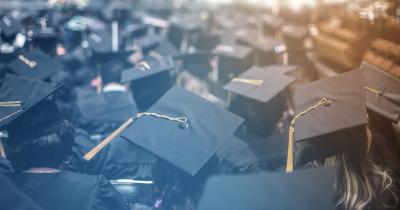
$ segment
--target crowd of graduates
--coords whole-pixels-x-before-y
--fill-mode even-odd
[[[166,1],[153,6],[139,1],[93,1],[57,1],[34,6],[32,1],[23,2],[16,8],[0,9],[0,209],[61,210],[91,209],[128,210],[164,209],[169,210],[231,210],[288,209],[309,210],[314,209],[371,210],[400,208],[400,139],[398,134],[400,115],[400,79],[391,71],[397,64],[385,69],[372,55],[358,56],[366,61],[345,56],[349,48],[327,44],[335,33],[318,25],[325,37],[315,36],[311,38],[323,63],[327,57],[346,69],[323,79],[308,54],[308,36],[316,32],[302,24],[310,20],[283,10],[280,17],[267,10],[253,10],[240,4],[208,7],[193,1],[180,2],[179,7]],[[381,46],[375,39],[373,48],[365,48],[372,52]],[[329,51],[332,46],[337,46],[339,51]]]

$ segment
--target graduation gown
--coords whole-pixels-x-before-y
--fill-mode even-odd
[[[0,173],[0,209],[5,210],[43,210],[35,203],[23,193],[14,186],[7,177]]]
[[[130,92],[113,91],[111,92],[104,92],[100,94],[91,94],[79,99],[76,104],[76,107],[78,114],[76,121],[79,126],[87,131],[91,134],[109,134],[118,127],[130,117],[135,115],[137,112],[137,107]]]
[[[62,171],[57,173],[12,173],[6,174],[14,184],[18,188],[45,210],[78,210],[127,210],[128,208],[123,200],[113,186],[102,176],[95,176],[76,173],[68,171]]]
[[[256,156],[247,144],[247,143],[242,140],[234,136],[229,140],[217,151],[216,155],[219,161],[219,167],[221,173],[231,174],[248,173],[259,171],[260,169],[258,166],[258,160]]]
[[[152,170],[156,163],[156,159],[154,156],[133,144],[120,137],[115,139],[101,151],[90,161],[85,161],[82,157],[99,143],[103,139],[91,139],[87,133],[81,130],[76,131],[75,145],[71,155],[69,164],[74,170],[89,174],[101,174],[110,179],[134,179],[151,180],[153,176],[152,174]]]
[[[0,173],[12,172],[12,167],[9,161],[6,159],[2,157],[0,157]]]

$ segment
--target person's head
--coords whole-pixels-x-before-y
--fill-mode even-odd
[[[198,203],[207,178],[212,175],[217,173],[217,166],[218,162],[216,157],[214,157],[209,160],[199,172],[194,176],[190,175],[167,162],[159,159],[157,165],[154,169],[155,188],[154,193],[154,197],[158,198],[162,200],[162,204],[161,205],[162,209],[178,210],[183,209],[188,210],[195,209]]]
[[[385,165],[381,165],[376,162],[377,155],[384,153],[392,153],[392,148],[387,147],[389,140],[381,138],[376,134],[371,126],[366,126],[368,139],[366,145],[367,150],[355,150],[333,156],[324,160],[325,165],[337,165],[339,169],[337,178],[337,182],[335,186],[337,195],[337,205],[346,210],[360,209],[394,209],[399,206],[397,193],[400,192],[396,188],[399,181],[397,176]],[[381,151],[382,149],[387,151]]]
[[[60,166],[67,154],[71,151],[74,140],[74,131],[67,121],[63,119],[54,101],[44,100],[33,107],[21,116],[8,127],[8,131],[10,135],[8,142],[9,147],[11,150],[10,158],[13,164],[13,166],[17,171],[22,170],[26,170],[33,167],[49,167],[56,168]]]
[[[126,68],[127,65],[126,62],[120,59],[114,59],[105,63],[102,67],[101,76],[103,85],[106,85],[110,83],[120,83],[121,78],[121,74],[122,70]]]

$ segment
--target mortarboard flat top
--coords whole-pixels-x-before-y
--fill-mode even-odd
[[[39,50],[34,50],[32,51],[19,53],[14,60],[10,62],[7,66],[11,71],[19,75],[35,79],[43,80],[48,78],[63,69],[65,68],[60,62],[55,59],[48,56]]]
[[[122,133],[122,137],[132,142],[181,169],[191,175],[195,175],[228,139],[239,126],[242,123],[243,119],[229,112],[182,88],[174,86],[163,95],[156,104],[151,107],[148,112],[176,118],[185,117],[187,120],[187,127],[182,126],[182,122],[178,122],[161,118],[149,116],[144,116],[135,121],[129,128]]]
[[[262,68],[266,70],[267,71],[274,71],[278,72],[282,74],[289,74],[293,73],[299,69],[299,66],[295,65],[269,65]]]
[[[282,34],[287,37],[299,40],[305,39],[308,34],[308,29],[305,27],[298,25],[284,25],[282,29]]]
[[[303,112],[307,112],[295,121],[294,130],[295,128],[294,137],[295,142],[301,149],[295,152],[297,164],[302,164],[317,159],[322,159],[336,154],[354,149],[360,150],[365,145],[366,139],[366,134],[367,116],[364,89],[364,84],[361,70],[355,70],[329,78],[302,85],[296,87],[294,94],[295,112],[296,116]],[[312,109],[309,111],[305,110]]]
[[[387,73],[380,70],[376,67],[365,62],[363,62],[360,69],[364,71],[365,86],[365,90],[367,107],[373,111],[396,123],[400,120],[400,80]]]
[[[296,131],[295,136],[297,141],[304,140],[319,135],[329,134],[339,130],[367,124],[367,118],[365,100],[364,94],[362,72],[358,70],[355,70],[350,72],[333,77],[317,81],[303,85],[297,86],[294,93],[295,109],[296,114],[300,113],[324,98],[331,100],[333,102],[328,106],[322,106],[308,113],[304,116],[299,118],[296,124]]]
[[[112,49],[111,32],[108,30],[102,30],[104,31],[93,32],[88,34],[87,41],[88,43],[90,48],[92,49],[94,53],[106,53],[114,51]]]
[[[246,58],[248,55],[252,53],[252,49],[248,47],[236,44],[231,44],[227,45],[223,44],[219,44],[221,45],[217,45],[213,50],[213,54],[214,53],[218,55],[222,55],[235,58],[242,59]]]
[[[156,46],[162,41],[164,40],[164,37],[160,35],[148,35],[141,38],[135,40],[135,45],[144,50],[148,50]]]
[[[52,28],[48,27],[50,28],[42,28],[33,30],[33,38],[44,39],[57,39],[59,35],[58,34],[55,30],[56,29]]]
[[[0,28],[2,33],[7,36],[12,36],[18,33],[22,28],[22,26],[19,21],[16,20],[8,15],[6,15],[0,18]]]
[[[91,58],[92,62],[96,63],[100,63],[104,64],[112,60],[117,60],[129,62],[129,57],[135,52],[130,50],[128,51],[122,51],[114,52],[110,51],[98,52],[94,53],[92,57]]]
[[[253,66],[248,70],[239,76],[235,78],[230,82],[223,87],[226,90],[240,95],[246,97],[259,101],[266,103],[274,97],[283,91],[291,84],[297,79],[274,71],[266,71],[265,69]],[[241,80],[242,79],[252,81],[258,81],[263,84],[256,84],[258,85],[248,83],[245,81],[237,81],[237,79]]]
[[[236,210],[290,210],[294,209],[299,210],[331,210],[334,206],[334,192],[333,188],[335,179],[336,172],[336,168],[312,168],[314,169],[300,170],[288,174],[282,173],[262,173],[249,175],[225,176],[220,176],[212,177],[208,180],[199,205],[198,210],[219,210],[223,209]]]
[[[87,119],[108,122],[122,122],[126,120],[128,116],[132,116],[137,113],[137,108],[134,101],[129,92],[113,94],[109,93],[93,94],[77,101],[77,106],[81,115]]]
[[[0,102],[4,104],[6,102],[14,102],[12,106],[0,106],[0,127],[5,126],[31,107],[38,103],[42,100],[46,98],[59,89],[62,86],[54,87],[53,85],[36,80],[9,74],[6,74],[2,82],[0,89]],[[17,102],[21,102],[19,106]]]
[[[133,69],[129,69],[122,72],[121,81],[123,83],[125,83],[137,80],[143,78],[166,71],[172,70],[175,66],[174,62],[171,57],[164,57],[156,58],[152,56],[146,56],[145,60],[148,66],[143,66],[139,64],[134,67]]]
[[[274,49],[279,46],[283,46],[283,43],[277,41],[271,37],[268,36],[261,38],[255,36],[251,37],[251,35],[244,33],[243,33],[239,31],[239,32],[234,35],[239,43],[243,43],[250,46],[255,49],[259,50],[263,52],[273,52],[277,51]]]
[[[268,15],[264,15],[262,18],[263,23],[271,28],[273,28],[275,30],[279,29],[284,23],[284,21],[280,18],[276,16]]]

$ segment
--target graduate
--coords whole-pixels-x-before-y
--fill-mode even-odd
[[[10,160],[15,171],[5,174],[16,187],[23,192],[43,209],[127,209],[126,205],[118,193],[103,176],[91,176],[63,170],[62,163],[70,152],[74,143],[74,134],[71,125],[64,120],[54,101],[46,99],[60,88],[40,81],[12,75],[6,75],[2,83],[0,100],[2,101],[0,109],[1,118],[0,127],[8,131],[9,137],[6,142],[6,148],[7,156]]]
[[[376,138],[376,133],[371,128],[367,113],[364,78],[362,70],[353,70],[353,71],[329,78],[296,87],[294,97],[296,114],[291,123],[289,131],[289,141],[286,171],[290,172],[295,169],[305,166],[338,166],[335,188],[336,195],[335,204],[337,209],[398,209],[398,181],[398,177],[390,167],[377,159],[382,152],[389,152],[397,149],[388,147],[388,141]]]

